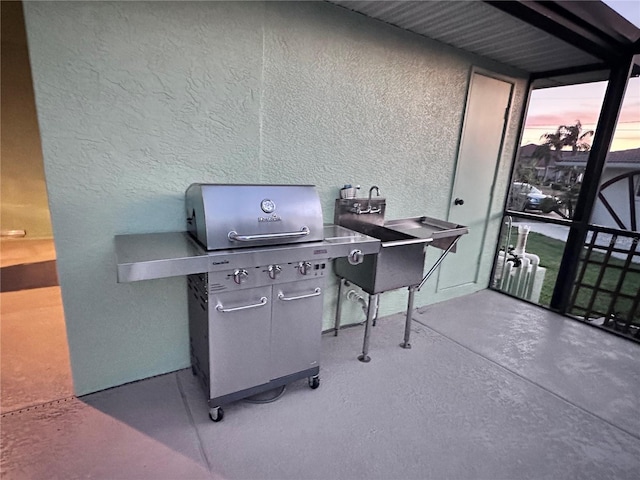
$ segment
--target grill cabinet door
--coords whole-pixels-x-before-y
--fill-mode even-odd
[[[270,382],[269,363],[270,349],[269,345],[271,325],[270,317],[271,311],[271,286],[263,287],[211,295],[209,299],[209,339],[210,361],[210,397],[211,399]]]
[[[323,290],[324,282],[321,277],[308,280],[273,286],[273,294],[271,344],[271,378],[274,379],[319,366],[320,347],[322,327]]]

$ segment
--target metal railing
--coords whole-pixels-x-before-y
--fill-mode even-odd
[[[572,316],[633,339],[640,340],[640,232],[626,231],[596,226],[589,226],[587,239],[580,255],[577,274],[575,279],[567,313]]]

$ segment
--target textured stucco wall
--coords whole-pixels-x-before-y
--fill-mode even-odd
[[[183,191],[192,182],[314,183],[319,186],[326,222],[332,222],[334,199],[342,183],[377,184],[389,201],[388,218],[423,214],[446,218],[470,69],[473,64],[496,70],[496,65],[326,3],[236,2],[27,3],[25,9],[60,275],[76,391],[80,394],[188,366],[187,314],[184,278],[116,285],[113,238],[116,234],[183,230]],[[405,292],[384,295],[381,315],[405,309]],[[511,127],[497,189],[505,192],[508,159],[515,141]],[[416,306],[442,299],[431,285],[420,293]],[[331,324],[336,292],[325,297],[325,328]],[[361,312],[348,306],[344,317],[360,320]],[[517,81],[519,106],[525,82]],[[499,209],[503,197],[493,199]]]

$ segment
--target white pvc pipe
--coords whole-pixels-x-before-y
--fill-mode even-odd
[[[527,239],[530,229],[529,225],[518,225],[518,232],[517,243],[515,248],[512,254],[519,256],[523,256],[525,253]]]

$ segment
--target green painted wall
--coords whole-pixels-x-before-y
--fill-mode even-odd
[[[344,182],[378,186],[388,199],[388,218],[423,215],[446,218],[470,70],[473,65],[516,75],[503,67],[326,3],[240,2],[27,3],[25,7],[32,64],[75,387],[80,394],[189,366],[185,279],[179,278],[117,285],[113,241],[115,234],[184,230],[183,192],[191,182],[315,183],[319,189],[326,223],[333,219],[333,200]],[[515,143],[517,108],[509,132],[496,192],[506,191],[509,162]],[[384,294],[380,315],[405,309],[406,292]],[[336,282],[330,278],[325,303],[325,328],[332,324]],[[431,285],[418,294],[416,306],[444,299]],[[361,321],[362,311],[350,305],[345,310],[345,319]],[[525,82],[516,80],[516,106],[522,106]],[[487,260],[483,273],[486,287],[491,265]],[[493,200],[498,212],[503,198],[498,194]]]
[[[1,133],[0,152],[1,164],[0,187],[0,230],[26,230],[26,238],[51,238],[52,232],[45,182],[43,162],[29,62],[22,6],[21,2],[3,2],[1,10],[1,40],[0,111],[0,127]]]

